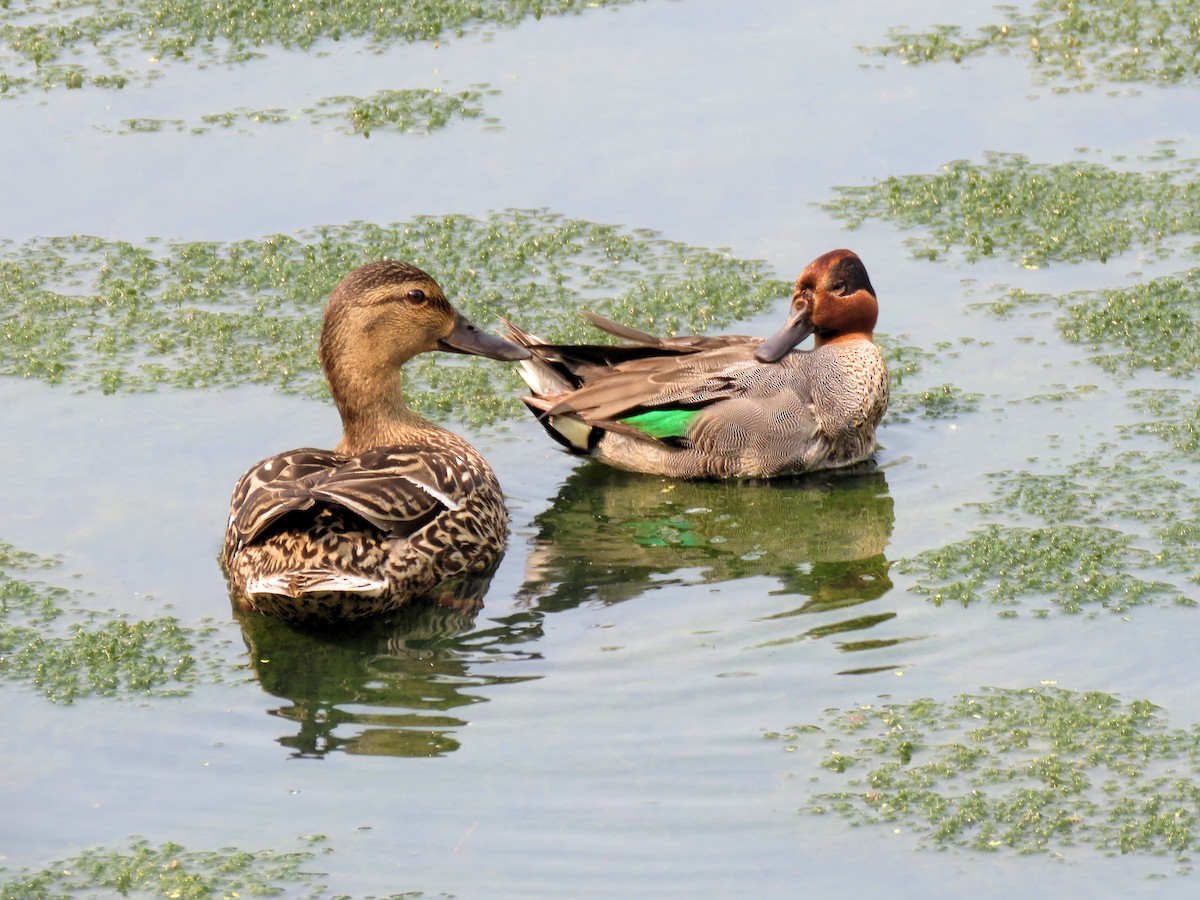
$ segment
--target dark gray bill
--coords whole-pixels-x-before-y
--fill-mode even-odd
[[[484,356],[494,359],[512,361],[531,358],[530,350],[483,331],[459,313],[456,317],[453,331],[438,342],[438,348],[445,351]]]
[[[777,362],[807,338],[815,329],[811,321],[810,306],[806,302],[802,308],[792,313],[783,327],[758,347],[754,354],[758,361],[766,363]]]

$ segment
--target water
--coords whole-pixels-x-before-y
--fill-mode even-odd
[[[469,897],[790,894],[1010,895],[1014,892],[1192,895],[1194,875],[1146,881],[1177,866],[1152,855],[1106,857],[1084,845],[1062,862],[1043,856],[923,851],[907,826],[850,827],[842,818],[799,815],[824,773],[805,749],[789,752],[763,733],[818,720],[825,709],[1050,684],[1153,700],[1182,728],[1199,719],[1189,608],[1162,605],[1068,616],[1031,597],[1007,620],[988,604],[934,606],[896,563],[963,536],[983,518],[968,505],[992,498],[991,472],[1062,468],[1137,418],[1122,401],[1129,385],[1087,363],[1087,349],[1064,343],[1045,316],[1000,320],[967,307],[966,278],[1060,291],[1118,283],[1148,262],[1130,257],[1028,274],[996,258],[974,265],[914,261],[886,222],[849,233],[813,204],[833,189],[1001,150],[1055,162],[1083,147],[1146,154],[1158,138],[1195,138],[1191,89],[1147,90],[1135,97],[1033,89],[1022,62],[1001,56],[958,67],[867,69],[855,46],[880,41],[888,25],[988,21],[990,4],[860,4],[851,15],[832,5],[655,1],[371,55],[331,44],[325,57],[281,52],[243,69],[174,70],[151,88],[30,95],[3,103],[4,237],[91,233],[109,237],[231,240],[329,223],[542,207],[573,217],[658,229],[670,238],[766,260],[783,279],[837,245],[858,250],[881,297],[881,331],[927,349],[949,342],[921,378],[983,395],[975,413],[885,423],[877,468],[777,486],[680,485],[601,471],[558,452],[531,421],[471,433],[505,486],[514,523],[510,549],[478,616],[410,615],[340,640],[233,617],[216,560],[233,480],[255,459],[288,447],[336,442],[333,408],[260,389],[103,396],[15,380],[0,381],[6,428],[0,538],[62,562],[37,578],[85,592],[94,609],[213,625],[198,650],[213,670],[181,697],[95,697],[55,706],[26,683],[3,683],[0,861],[13,872],[140,836],[193,849],[317,849],[307,867],[332,894],[383,895],[409,890]],[[135,115],[195,119],[237,106],[302,108],[320,96],[439,81],[500,87],[486,105],[502,129],[467,121],[426,137],[377,134],[364,141],[300,123],[202,134],[115,135],[98,129]],[[1098,387],[1076,403],[1009,403],[1062,385]],[[741,333],[774,331],[780,308],[739,325]],[[1153,373],[1134,376],[1132,386],[1181,386]]]

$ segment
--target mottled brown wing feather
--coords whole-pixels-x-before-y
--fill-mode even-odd
[[[253,541],[276,521],[288,513],[310,509],[319,504],[343,507],[388,534],[401,535],[412,533],[441,511],[457,507],[454,496],[465,496],[476,488],[474,473],[455,466],[455,457],[448,451],[392,445],[349,457],[327,451],[306,449],[284,453],[261,462],[245,474],[234,490],[230,528],[239,547]]]
[[[312,498],[297,488],[335,465],[343,458],[331,452],[310,448],[302,448],[262,460],[243,475],[235,486],[231,502],[231,512],[225,552],[252,540],[273,522],[286,513],[310,508],[313,504]]]

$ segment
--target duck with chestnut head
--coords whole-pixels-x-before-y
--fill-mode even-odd
[[[584,315],[597,327],[629,343],[614,345],[552,345],[508,322],[510,339],[532,352],[520,367],[531,394],[522,398],[551,437],[572,451],[621,469],[681,478],[771,478],[851,465],[869,458],[875,447],[876,430],[889,401],[887,365],[872,337],[878,315],[877,299],[863,263],[854,252],[842,248],[817,257],[797,278],[787,321],[777,333],[767,339],[734,335],[655,337],[590,313]],[[815,340],[811,351],[797,348],[810,334]]]

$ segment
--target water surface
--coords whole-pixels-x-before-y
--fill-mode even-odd
[[[1,859],[11,877],[99,847],[123,849],[135,834],[191,850],[311,851],[309,884],[283,883],[295,895],[385,896],[406,891],[463,896],[793,895],[798,884],[825,895],[1011,896],[1013,892],[1192,896],[1195,877],[1174,853],[1113,853],[1092,843],[936,852],[911,819],[877,825],[802,813],[817,793],[838,790],[821,737],[785,743],[764,736],[855,707],[1050,685],[1151,701],[1177,729],[1200,721],[1192,633],[1198,562],[1184,552],[1179,566],[1118,557],[1125,574],[1175,591],[1126,608],[1116,594],[1068,612],[1058,585],[999,601],[989,585],[1008,576],[1002,563],[972,601],[937,603],[926,553],[970,539],[981,527],[1048,528],[1053,516],[1016,502],[982,510],[1010,485],[1094,461],[1071,475],[1074,492],[1092,497],[1098,520],[1152,555],[1163,547],[1158,524],[1195,519],[1195,454],[1127,428],[1151,422],[1134,389],[1195,391],[1190,380],[1151,368],[1115,373],[1092,362],[1096,346],[1064,338],[1053,303],[1003,318],[972,306],[1012,286],[1057,295],[1174,274],[1196,263],[1185,239],[1166,260],[1139,248],[1109,259],[1026,270],[1004,257],[915,259],[899,226],[880,218],[852,231],[821,206],[840,185],[861,185],[1003,150],[1053,164],[1090,149],[1107,157],[1150,155],[1163,138],[1194,154],[1194,86],[1059,92],[1034,85],[1022,60],[1001,55],[915,69],[861,55],[893,25],[993,21],[990,5],[790,4],[655,0],[367,53],[358,41],[324,42],[309,53],[271,49],[245,66],[173,67],[151,85],[24,94],[0,102],[7,252],[42,236],[92,234],[115,240],[233,241],[344,223],[528,209],[627,227],[757,260],[785,281],[823,251],[849,245],[863,257],[880,297],[882,334],[928,354],[896,396],[942,388],[975,398],[940,417],[921,404],[884,422],[875,466],[777,485],[692,485],[607,472],[562,454],[525,418],[469,428],[444,415],[491,459],[510,500],[511,547],[477,615],[420,610],[336,639],[233,616],[216,560],[233,480],[253,461],[287,447],[335,443],[337,419],[331,405],[258,386],[111,394],[14,378],[0,380],[6,427],[0,540],[59,563],[9,576],[58,588],[59,617],[7,609],[8,621],[64,641],[72,628],[172,617],[185,630],[196,665],[145,690],[85,690],[68,705],[33,674],[4,680]],[[302,109],[321,97],[442,84],[492,84],[485,114],[424,136],[377,132],[366,140],[305,119],[203,132],[118,133],[132,116],[185,121],[237,107]],[[736,324],[739,333],[774,331],[787,301],[783,292],[773,307]],[[1133,454],[1138,474],[1104,475],[1122,454]],[[1177,487],[1151,491],[1136,479],[1169,475]]]

